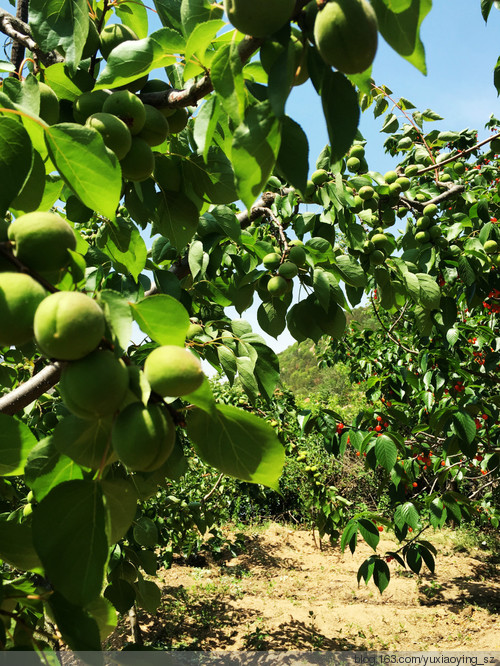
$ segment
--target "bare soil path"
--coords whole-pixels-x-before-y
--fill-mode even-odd
[[[359,565],[373,551],[362,542],[353,556],[327,544],[319,551],[311,533],[272,523],[265,531],[257,530],[248,534],[245,553],[221,563],[195,567],[174,563],[171,569],[159,571],[159,582],[163,587],[162,605],[154,616],[140,611],[138,616],[145,643],[168,649],[195,650],[500,650],[500,581],[498,559],[480,550],[465,554],[455,552],[452,531],[431,537],[439,552],[435,576],[426,570],[418,577],[407,572],[393,561],[391,566],[391,583],[381,596],[373,583],[357,585],[356,576]],[[128,623],[124,621],[111,638],[111,650],[131,640]],[[394,543],[382,537],[378,552],[394,548]]]

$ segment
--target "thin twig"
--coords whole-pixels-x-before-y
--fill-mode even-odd
[[[3,9],[0,8],[0,32],[2,32],[12,39],[21,44],[31,51],[43,65],[47,67],[55,63],[64,61],[63,57],[55,51],[52,51],[47,53],[43,52],[33,38],[29,26],[22,20],[14,16]]]
[[[203,503],[207,501],[214,493],[218,487],[224,475],[221,473],[218,477],[212,489],[202,498],[201,503]]]
[[[373,309],[378,320],[381,326],[391,340],[406,352],[414,354],[418,354],[418,351],[409,348],[402,344],[400,340],[393,336],[383,323],[381,319],[372,297],[369,298],[372,304]]]
[[[41,371],[19,386],[7,395],[0,397],[0,413],[11,415],[16,413],[38,398],[45,392],[54,386],[59,381],[63,366],[60,362],[56,361],[45,367]]]

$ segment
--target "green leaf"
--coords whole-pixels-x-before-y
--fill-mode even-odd
[[[210,73],[213,86],[221,106],[234,122],[240,124],[244,116],[247,96],[243,74],[243,66],[239,52],[238,45],[233,42],[220,48],[213,59]]]
[[[139,231],[131,222],[120,217],[101,226],[97,235],[96,242],[97,247],[111,259],[115,270],[125,274],[130,273],[136,282],[145,267],[147,259],[147,250],[146,245]]]
[[[243,389],[252,400],[253,401],[258,397],[259,389],[254,372],[255,364],[255,359],[245,356],[237,356],[236,360],[236,364],[238,372],[239,381],[241,382]]]
[[[38,570],[39,574],[42,570],[40,560],[34,548],[32,534],[31,526],[28,522],[18,523],[14,520],[8,520],[8,514],[0,514],[0,559],[17,569],[23,570]]]
[[[22,474],[28,455],[31,450],[38,442],[27,425],[13,417],[5,414],[0,414],[0,476],[17,476]]]
[[[487,22],[491,9],[494,3],[494,0],[481,0],[481,10],[482,16],[485,22]]]
[[[30,452],[26,464],[24,472],[27,485],[31,488],[37,501],[41,501],[55,486],[66,481],[74,480],[83,478],[83,471],[74,461],[67,457],[61,455],[55,446],[52,437],[48,437],[37,444]]]
[[[453,428],[458,437],[465,441],[469,444],[472,443],[476,436],[476,427],[474,419],[465,411],[458,411],[453,414]]]
[[[137,587],[137,604],[147,612],[150,613],[155,613],[161,603],[162,594],[160,588],[152,581],[148,581],[140,578],[136,585]]]
[[[108,556],[108,546],[105,530],[105,514],[100,485],[83,479],[62,483],[51,490],[49,494],[42,500],[33,513],[32,525],[34,545],[44,567],[47,576],[54,588],[66,598],[78,605],[84,605],[100,595],[103,580],[105,564]]]
[[[431,552],[421,543],[418,544],[420,554],[425,563],[432,574],[434,574],[435,570],[435,561],[433,556]]]
[[[446,521],[446,517],[447,513],[442,501],[438,496],[430,503],[429,509],[430,523],[434,529],[442,527]]]
[[[346,545],[348,545],[353,555],[356,549],[357,541],[358,521],[355,519],[351,519],[347,524],[342,534],[340,545],[341,551],[344,552]]]
[[[115,156],[107,149],[99,132],[90,128],[70,123],[62,123],[47,128],[45,135],[46,144],[51,158],[64,181],[86,206],[110,219],[114,219],[121,194],[122,183],[121,170]]]
[[[80,465],[94,469],[99,469],[116,459],[111,444],[111,430],[112,424],[111,420],[102,420],[98,419],[92,420],[82,419],[72,414],[63,419],[57,424],[52,437],[54,445],[60,453],[72,459]]]
[[[134,538],[138,544],[147,548],[151,548],[156,546],[158,542],[158,531],[155,523],[150,518],[143,516],[134,524],[133,531]]]
[[[23,185],[29,174],[32,162],[32,146],[30,138],[22,123],[14,116],[0,115],[0,180],[2,184],[0,191],[0,215],[4,215],[12,202],[21,190]]]
[[[287,181],[296,188],[303,191],[306,186],[309,168],[309,146],[307,137],[300,125],[286,115],[282,120],[281,143],[277,160],[277,169]]]
[[[252,414],[228,405],[218,405],[216,415],[212,417],[200,410],[194,410],[188,421],[187,428],[188,436],[194,443],[197,453],[206,463],[215,467],[227,475],[249,482],[258,483],[277,489],[284,462],[284,450],[274,431],[266,422]]]
[[[188,37],[185,52],[186,69],[184,72],[184,78],[187,79],[190,75],[189,73],[190,61],[195,60],[193,66],[200,68],[198,61],[203,65],[210,65],[205,56],[205,53],[219,30],[224,26],[224,22],[220,20],[208,20],[194,25],[192,30],[187,33]],[[196,59],[192,57],[196,55]]]
[[[375,453],[378,463],[389,473],[393,468],[397,460],[397,448],[392,439],[385,435],[381,435],[376,438],[375,445]]]
[[[348,255],[340,255],[335,258],[335,268],[338,272],[345,283],[353,287],[364,287],[366,284],[366,274],[354,258]]]
[[[231,158],[236,178],[236,184],[238,193],[245,206],[250,209],[269,177],[275,164],[280,145],[279,123],[266,101],[253,106],[247,110],[244,121],[237,127],[234,133]]]
[[[158,194],[158,199],[156,212],[158,217],[154,221],[153,233],[159,233],[169,239],[172,245],[180,251],[190,242],[198,227],[199,217],[199,211],[195,204],[182,192],[168,192],[168,194],[162,192]]]
[[[390,570],[387,564],[383,559],[377,558],[375,561],[375,565],[374,569],[373,574],[374,583],[381,593],[386,589],[390,581]]]
[[[135,516],[137,504],[137,494],[132,482],[127,479],[114,479],[101,481],[101,485],[107,517],[107,524],[108,543],[111,545],[116,543],[125,536],[133,521]]]
[[[440,289],[434,277],[424,273],[417,273],[420,289],[420,302],[427,310],[439,309],[440,305],[441,293]]]
[[[72,101],[84,92],[91,90],[93,85],[93,80],[89,73],[79,69],[71,78],[67,75],[66,63],[60,62],[50,66],[44,70],[44,80],[54,91],[59,99]]]
[[[405,553],[406,557],[406,561],[409,567],[414,573],[419,574],[422,566],[422,559],[420,551],[417,544],[410,544]]]
[[[260,391],[270,401],[280,378],[280,371],[278,355],[267,345],[259,343],[254,343],[253,347],[256,351],[258,355],[255,364],[254,370]]]
[[[103,597],[98,597],[85,607],[85,609],[97,623],[101,642],[105,640],[115,629],[118,621],[116,610],[110,602]]]
[[[203,156],[204,160],[206,161],[212,142],[217,125],[221,110],[217,97],[214,95],[207,99],[200,109],[195,118],[193,135],[199,151]]]
[[[41,50],[46,52],[60,47],[65,53],[65,63],[70,73],[74,73],[80,61],[83,49],[89,31],[89,19],[88,6],[86,0],[30,0],[29,7],[30,26],[34,38]]]
[[[210,22],[210,19],[215,17],[220,18],[222,14],[222,9],[206,0],[182,0],[180,13],[184,34],[189,35],[193,33],[197,25]],[[188,60],[187,55],[185,60]]]
[[[132,585],[123,579],[118,578],[105,588],[104,597],[111,602],[118,612],[122,614],[126,613],[134,604],[136,597],[136,593]]]
[[[162,25],[173,29],[180,33],[182,32],[181,9],[181,0],[154,0],[154,4]]]
[[[116,15],[122,22],[133,30],[140,39],[148,36],[148,9],[140,2],[124,2],[113,8]]]
[[[397,527],[402,530],[406,524],[416,530],[419,522],[419,515],[417,510],[414,504],[410,502],[406,502],[405,504],[399,505],[396,509],[394,516],[394,521]]]
[[[332,151],[331,160],[335,162],[342,158],[348,151],[356,136],[360,115],[357,92],[354,87],[345,75],[326,69],[324,75],[321,92],[322,104]]]
[[[54,591],[48,598],[47,602],[50,609],[51,613],[64,640],[72,650],[79,651],[101,651],[101,643],[98,625],[96,621],[89,612],[65,599],[58,591]]]
[[[493,77],[494,81],[494,85],[497,91],[497,97],[500,93],[500,57],[499,57],[496,64],[495,63],[494,71],[494,75]]]
[[[153,340],[161,345],[175,345],[183,347],[190,322],[188,312],[179,302],[170,296],[161,294],[156,294],[136,303],[130,303],[134,319],[143,331]]]
[[[358,528],[361,535],[368,545],[375,551],[380,539],[380,534],[376,526],[372,521],[367,519],[362,518],[358,520]]]
[[[98,302],[104,312],[107,325],[111,331],[113,344],[123,350],[127,349],[131,339],[133,318],[128,301],[124,297],[121,293],[108,289],[104,289],[98,293]]]
[[[261,303],[257,311],[257,318],[259,325],[263,331],[276,338],[283,332],[286,326],[286,318],[287,306],[282,300],[274,299],[266,303]]]
[[[386,0],[370,0],[377,14],[379,31],[390,46],[423,73],[427,73],[424,48],[419,35],[421,23],[432,7],[432,0],[412,0],[410,5],[404,11],[391,10]]]
[[[209,414],[213,415],[215,414],[216,406],[210,383],[206,377],[204,377],[202,385],[194,392],[184,396],[183,399],[188,402],[203,410]]]
[[[358,569],[357,578],[358,586],[362,577],[367,585],[373,574],[375,567],[376,558],[374,556],[370,556],[369,558],[364,561]]]
[[[177,61],[174,54],[183,52],[185,45],[185,39],[177,32],[165,26],[142,39],[124,42],[113,49],[109,56],[104,69],[98,79],[94,90],[122,86],[146,74],[155,69],[164,67]]]

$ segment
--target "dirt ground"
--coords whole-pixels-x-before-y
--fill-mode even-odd
[[[383,650],[500,650],[500,582],[498,558],[485,551],[475,550],[465,554],[455,552],[452,531],[430,538],[438,549],[436,572],[433,576],[427,570],[418,577],[408,572],[392,561],[390,585],[381,596],[373,583],[357,585],[356,576],[359,565],[373,551],[362,542],[353,556],[327,544],[320,551],[311,533],[272,523],[265,531],[256,530],[246,536],[246,552],[222,563],[204,563],[203,567],[194,567],[179,563],[159,572],[159,581],[163,586],[162,605],[154,616],[139,611],[138,617],[145,643],[169,650]],[[125,619],[111,638],[111,650],[131,640],[129,624]],[[394,543],[382,537],[378,552],[394,548]]]

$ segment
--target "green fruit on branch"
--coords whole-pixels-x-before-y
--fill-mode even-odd
[[[64,368],[59,385],[61,396],[66,406],[72,413],[81,418],[92,419],[112,416],[119,408],[125,396],[128,387],[129,379],[127,368],[121,359],[117,359],[110,350],[96,350],[81,359],[70,363]]]
[[[146,117],[145,123],[138,136],[146,141],[149,146],[157,146],[164,142],[169,132],[169,124],[166,118],[159,110],[145,103]]]
[[[203,334],[203,328],[200,324],[192,323],[188,326],[188,330],[186,334],[186,340],[190,340],[198,336],[199,335]]]
[[[116,157],[120,160],[124,157],[130,149],[132,142],[132,136],[126,124],[116,116],[108,113],[101,112],[92,115],[86,120],[86,125],[94,129],[100,133],[106,146],[115,153]]]
[[[295,5],[295,0],[253,0],[250,2],[247,0],[225,0],[224,6],[226,14],[231,24],[241,32],[254,37],[265,37],[272,34],[288,22],[292,15]]]
[[[329,180],[330,180],[330,176],[328,172],[324,169],[315,170],[311,176],[311,180],[316,186],[320,186]]]
[[[419,170],[419,166],[415,165],[410,165],[405,168],[405,176],[409,178],[413,177],[417,174]]]
[[[0,346],[21,345],[33,339],[33,322],[36,309],[46,296],[45,289],[29,275],[12,272],[2,272],[0,276]]]
[[[268,254],[264,256],[263,260],[263,264],[266,269],[272,270],[276,269],[279,265],[281,261],[281,255],[275,252]]]
[[[398,178],[398,174],[394,171],[392,170],[387,172],[384,176],[384,179],[387,184],[390,184],[396,182]]]
[[[395,182],[401,187],[401,191],[407,191],[410,187],[410,180],[406,177],[398,177],[396,181]]]
[[[498,253],[499,249],[499,246],[497,241],[492,239],[485,241],[483,248],[484,247],[485,252],[488,254],[494,254]]]
[[[396,181],[390,184],[389,185],[389,196],[392,197],[398,197],[402,190],[400,183],[396,180]]]
[[[163,109],[159,109],[162,114],[168,119],[169,131],[170,134],[176,134],[182,131],[187,125],[189,117],[188,112],[183,108],[177,108],[171,113],[172,109],[165,108]]]
[[[21,190],[12,202],[10,207],[16,211],[27,213],[38,209],[42,200],[45,187],[45,164],[40,154],[34,150],[33,153],[33,161],[30,173],[27,179],[24,183]]]
[[[85,92],[75,99],[73,103],[73,115],[76,122],[83,124],[86,122],[87,118],[102,111],[104,103],[110,96],[109,92],[102,90],[94,91]]]
[[[278,270],[278,274],[286,279],[291,279],[298,274],[298,268],[296,264],[291,261],[285,261],[279,266]]]
[[[419,217],[416,222],[416,228],[419,230],[425,230],[429,228],[431,224],[431,220],[429,216],[428,215],[424,215],[420,217]]]
[[[49,86],[42,82],[38,82],[38,89],[40,93],[40,103],[39,116],[49,125],[56,124],[59,120],[59,101],[57,96],[53,90]]]
[[[188,350],[182,347],[166,345],[157,348],[150,353],[145,361],[144,368],[145,375],[153,391],[162,396],[178,397],[186,395],[197,390],[203,382],[204,376],[200,361]]]
[[[374,194],[374,190],[371,186],[367,185],[361,187],[358,192],[358,196],[364,201],[366,201],[372,198]]]
[[[102,112],[113,114],[122,120],[128,128],[132,135],[136,135],[143,129],[146,119],[146,111],[144,105],[136,95],[127,90],[122,90],[113,93],[107,97],[102,108]]]
[[[300,32],[294,30],[291,36],[290,44],[293,51],[294,66],[290,78],[290,85],[297,86],[301,85],[306,82],[309,77],[307,62],[308,47],[304,45],[300,38]],[[286,53],[286,46],[276,41],[267,40],[262,46],[260,52],[260,57],[262,65],[267,74],[269,75],[276,61]]]
[[[355,157],[349,157],[346,162],[346,166],[348,170],[352,173],[358,173],[360,169],[361,165],[359,158]]]
[[[362,145],[358,144],[354,144],[350,149],[349,152],[349,156],[351,157],[355,157],[361,160],[365,155],[365,149]]]
[[[432,217],[437,214],[438,210],[438,209],[437,205],[433,204],[429,204],[424,208],[423,213],[424,216]]]
[[[267,283],[267,290],[271,296],[276,297],[282,296],[284,294],[288,291],[288,282],[284,277],[280,276],[272,276]]]
[[[429,241],[430,239],[430,235],[428,231],[420,231],[415,234],[415,240],[419,243],[425,243]]]
[[[398,150],[406,150],[411,148],[413,144],[413,142],[410,137],[402,137],[404,138],[400,139],[397,145]]]
[[[369,2],[365,0],[330,0],[320,8],[315,21],[314,30],[315,41],[320,54],[327,64],[346,74],[355,74],[363,72],[371,66],[377,50],[378,30],[376,14]]]
[[[295,246],[291,246],[289,251],[288,256],[289,261],[293,262],[296,266],[301,267],[305,264],[307,255],[305,250],[302,246],[299,245]]]
[[[68,250],[76,250],[76,239],[72,227],[58,215],[50,212],[31,212],[19,217],[11,223],[8,232],[8,237],[14,244],[14,254],[21,262],[33,270],[43,273],[62,269],[68,264],[70,257]]]
[[[386,255],[384,251],[380,249],[375,249],[369,256],[369,257],[371,264],[376,265],[380,265],[384,263],[386,259]]]
[[[142,138],[133,136],[131,147],[126,156],[120,161],[123,177],[132,181],[144,181],[154,173],[155,161],[154,155],[149,145]]]
[[[100,48],[103,58],[107,60],[112,50],[121,43],[131,40],[137,40],[138,38],[135,32],[127,26],[123,24],[114,24],[106,26],[101,32],[100,37]]]
[[[428,229],[430,240],[435,240],[439,238],[442,234],[442,230],[441,229],[438,225],[434,225]]]
[[[78,292],[61,291],[52,294],[42,301],[35,312],[34,323],[34,330],[36,342],[45,356],[61,360],[78,360],[95,350],[103,337],[105,329],[105,321],[103,311],[94,300],[82,293]]]
[[[128,90],[134,93],[143,88],[143,87],[147,82],[148,78],[147,74],[137,78],[131,81],[125,85],[120,88]]]
[[[465,169],[465,164],[462,162],[455,162],[453,165],[453,169],[457,175],[462,175],[465,173],[466,167]]]
[[[175,426],[171,417],[166,409],[156,404],[145,407],[141,402],[134,402],[121,411],[114,423],[112,433],[112,444],[115,452],[120,461],[130,470],[148,472],[153,471],[162,466],[172,451],[175,441]]]
[[[141,94],[145,93],[143,94],[158,92],[162,92],[173,89],[165,80],[159,79],[149,79],[144,85],[141,89]]]

